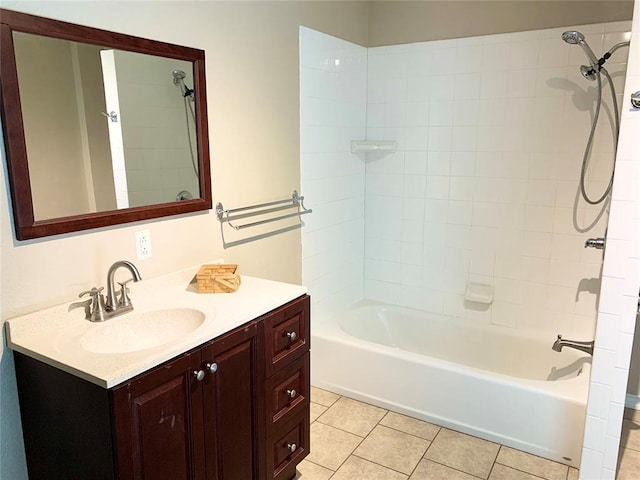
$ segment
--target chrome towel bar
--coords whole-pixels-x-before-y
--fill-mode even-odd
[[[221,202],[216,203],[216,214],[221,224],[221,229],[223,244],[224,248],[237,245],[283,233],[302,227],[304,222],[300,221],[297,225],[291,225],[269,232],[230,242],[226,242],[224,238],[224,233],[223,224],[226,223],[236,231],[248,228],[297,217],[310,213],[312,213],[312,209],[307,209],[304,205],[304,196],[300,196],[295,189],[292,194],[291,198],[231,209],[225,209]],[[231,222],[257,216],[267,215],[286,210],[297,207],[297,212],[277,216],[238,225]]]

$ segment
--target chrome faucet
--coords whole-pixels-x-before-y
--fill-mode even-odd
[[[140,273],[135,265],[128,261],[122,260],[114,263],[109,269],[107,275],[107,298],[105,307],[106,307],[107,312],[115,312],[123,310],[121,313],[125,313],[133,309],[130,299],[127,294],[127,289],[126,284],[132,280],[135,282],[141,281]],[[118,301],[116,298],[114,282],[115,272],[121,267],[127,268],[134,277],[124,282],[118,282],[121,288],[120,293],[120,298]]]
[[[133,310],[133,305],[128,294],[127,284],[131,281],[137,282],[141,280],[140,273],[133,263],[121,260],[116,262],[109,268],[107,276],[107,297],[106,302],[102,293],[105,287],[95,288],[80,293],[79,298],[88,295],[92,298],[86,301],[73,303],[69,306],[69,310],[83,306],[85,309],[85,318],[93,322],[101,322],[113,317],[118,316]],[[118,282],[120,287],[119,300],[117,297],[114,284],[115,272],[121,267],[127,268],[134,277],[123,282]]]
[[[563,347],[567,347],[576,349],[583,352],[593,355],[594,347],[594,341],[583,341],[563,340],[562,335],[558,335],[557,338],[551,349],[557,352],[561,352]]]

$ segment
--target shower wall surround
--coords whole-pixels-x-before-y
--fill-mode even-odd
[[[302,194],[313,200],[314,214],[304,218],[302,283],[310,289],[314,314],[319,318],[322,314],[350,304],[364,297],[363,280],[365,165],[361,157],[351,153],[350,140],[364,139],[366,134],[367,78],[367,49],[301,26],[300,31],[300,70],[301,188]]]
[[[366,164],[365,296],[507,327],[588,339],[593,338],[603,252],[583,248],[585,238],[604,235],[608,215],[599,207],[590,207],[576,195],[582,157],[589,131],[596,85],[582,77],[577,67],[585,62],[583,52],[560,41],[561,28],[369,49],[368,76],[367,138],[398,140],[399,152]],[[600,194],[606,187],[614,159],[611,129],[606,113],[597,131],[588,179],[588,191]],[[614,44],[629,38],[630,22],[579,26],[599,54]],[[464,301],[467,282],[488,284],[494,287],[494,301],[489,307]],[[622,50],[607,66],[615,81],[620,104],[628,53]],[[607,113],[611,111],[610,92],[604,89]]]
[[[561,42],[561,28],[366,49],[304,28],[301,32],[301,89],[302,189],[324,204],[323,212],[307,225],[303,239],[303,279],[316,296],[334,306],[358,297],[350,287],[343,290],[344,281],[357,286],[360,270],[351,271],[346,264],[359,265],[358,255],[364,255],[364,297],[512,328],[591,339],[595,332],[596,301],[600,286],[602,251],[582,248],[587,237],[604,236],[608,213],[582,202],[577,193],[582,157],[590,125],[596,85],[581,76],[577,67],[585,62],[583,51]],[[605,87],[603,115],[596,136],[588,177],[588,191],[597,193],[605,190],[613,160],[613,145],[609,117],[612,110],[609,90]],[[597,53],[629,37],[630,21],[579,26]],[[366,139],[398,141],[397,153],[382,154],[349,154],[350,140],[362,139],[362,111],[366,111]],[[494,302],[488,306],[464,302],[467,281],[488,284],[494,288]],[[607,63],[621,104],[627,52],[622,50]],[[362,165],[366,165],[364,252],[359,252],[361,219],[356,200],[361,199]],[[364,51],[368,57],[366,78],[362,73]],[[363,91],[367,91],[366,110],[362,103]]]
[[[629,102],[630,95],[640,88],[640,2],[635,1],[632,34],[627,76],[621,105],[622,119],[611,204],[611,213],[608,225],[607,242],[602,278],[602,291],[598,307],[598,318],[595,342],[596,348],[592,370],[581,467],[581,479],[598,478],[608,480],[615,479],[621,435],[621,426],[625,403],[625,391],[632,400],[628,406],[639,408],[638,373],[637,363],[631,367],[632,371],[629,376],[630,359],[633,346],[634,330],[638,336],[637,327],[638,290],[640,283],[640,199],[638,187],[640,180],[640,110],[632,108]],[[635,350],[636,359],[639,352]]]

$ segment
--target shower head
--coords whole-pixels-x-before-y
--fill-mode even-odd
[[[181,80],[183,80],[186,76],[185,72],[181,70],[175,70],[172,72],[173,78],[173,83],[177,85],[180,81]]]
[[[598,66],[598,60],[586,41],[586,40],[583,34],[577,31],[565,31],[562,35],[562,40],[569,44],[575,45],[579,45],[583,50],[592,66]]]
[[[585,38],[583,34],[577,31],[565,31],[562,35],[562,40],[570,44],[578,44],[582,41],[585,41]]]

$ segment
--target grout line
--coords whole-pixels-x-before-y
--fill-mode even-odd
[[[368,462],[400,474],[406,476],[408,480],[409,476],[405,473],[388,466],[367,458],[361,457],[361,456],[354,453],[350,455],[351,456],[356,457]]]
[[[507,465],[496,462],[494,462],[494,466],[496,465],[500,465],[507,468],[515,471],[520,472],[535,478],[535,479],[548,480],[550,480],[545,477],[542,477],[536,474],[527,471],[521,470],[512,466]],[[568,472],[567,475],[568,477]]]
[[[516,466],[500,462],[496,460],[493,464],[498,464],[530,475],[534,476],[538,478],[542,478],[544,480],[548,480],[547,477],[543,477],[530,471],[524,470]],[[545,460],[554,464],[566,467],[567,471],[566,477],[568,477],[569,473],[571,467],[567,465],[547,459],[530,454],[523,452],[526,454],[531,455],[535,457],[540,459]]]
[[[433,441],[434,440],[429,440],[414,434],[386,425],[380,423],[375,426],[379,426],[387,428],[394,431],[408,435],[412,437],[429,443],[429,447]],[[435,435],[433,438],[435,439]],[[440,430],[439,428],[438,433]],[[428,446],[427,449],[429,448]]]
[[[332,472],[331,477],[336,472],[333,470],[332,469],[320,464],[309,460],[305,457],[304,461],[308,463],[310,463],[322,468],[328,470]]]

